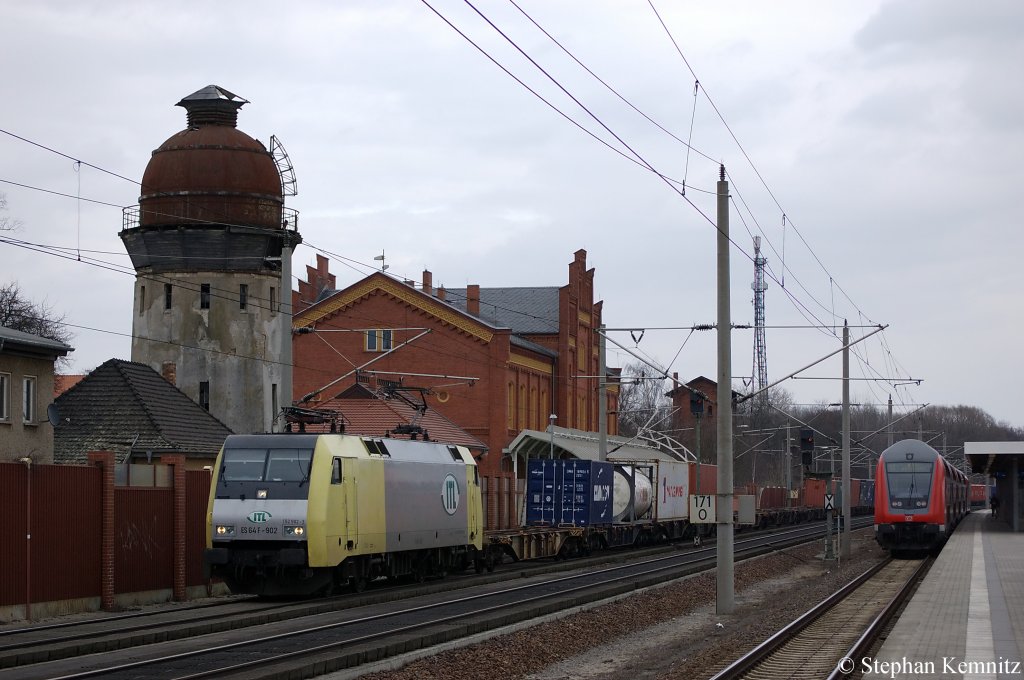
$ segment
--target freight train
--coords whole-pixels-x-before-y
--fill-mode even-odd
[[[330,434],[229,435],[218,457],[212,479],[208,509],[205,560],[214,576],[222,578],[233,592],[266,595],[322,595],[344,587],[360,591],[371,579],[409,577],[417,580],[474,565],[484,565],[481,494],[477,467],[469,449],[439,443]]]
[[[903,440],[884,450],[879,459],[876,472],[875,507],[875,537],[880,546],[894,553],[905,551],[936,550],[943,545],[957,525],[970,510],[969,483],[967,476],[953,466],[933,448],[918,440]]]
[[[228,436],[216,462],[209,497],[205,559],[212,575],[223,579],[233,592],[266,595],[316,595],[347,589],[359,591],[376,577],[421,579],[471,567],[490,570],[503,561],[550,557],[572,557],[596,550],[713,535],[715,525],[689,522],[690,494],[716,494],[717,467],[664,459],[643,460],[615,459],[607,461],[531,459],[528,464],[522,523],[518,529],[483,531],[483,494],[476,464],[468,449],[435,442],[338,434],[267,434]],[[761,528],[823,518],[824,480],[806,479],[791,494],[783,487],[739,487],[734,493],[755,495],[757,512],[752,526]],[[852,480],[853,513],[858,514],[875,485],[868,480]]]

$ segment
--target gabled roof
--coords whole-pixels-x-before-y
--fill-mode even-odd
[[[671,397],[683,391],[702,393],[696,386],[701,383],[708,384],[716,389],[709,392],[704,393],[705,398],[713,403],[716,403],[717,397],[717,383],[716,381],[701,375],[684,384],[679,385],[671,390],[665,393],[665,396]],[[743,395],[732,389],[732,394],[734,399]]]
[[[559,334],[559,287],[530,287],[484,288],[480,287],[480,318],[487,320],[497,326],[510,328],[514,333],[541,334]],[[448,298],[451,304],[462,311],[466,311],[467,289],[447,289]]]
[[[111,358],[95,369],[80,382],[54,400],[59,420],[54,430],[54,462],[59,463],[86,463],[88,451],[115,451],[120,459],[131,452],[182,453],[191,457],[214,458],[231,430],[145,364]]]
[[[421,416],[412,406],[396,398],[387,399],[379,397],[361,385],[354,385],[332,400],[317,404],[317,409],[339,412],[347,434],[377,437],[384,437],[397,426],[416,423],[428,431],[430,441],[460,445],[479,451],[485,451],[489,448],[481,441],[461,428],[435,409],[429,408]],[[305,432],[326,432],[329,425],[306,425]],[[395,438],[409,438],[404,435],[389,435]]]
[[[510,342],[513,346],[517,346],[551,358],[556,358],[559,356],[558,352],[526,339],[518,335],[510,335]]]
[[[367,296],[379,293],[391,296],[434,317],[459,330],[486,342],[490,342],[494,335],[494,331],[505,327],[494,324],[486,320],[469,314],[449,302],[427,294],[381,273],[376,272],[346,288],[337,291],[296,314],[293,320],[293,328],[301,328],[313,325],[322,319],[351,307]]]
[[[74,349],[62,342],[9,328],[4,326],[0,326],[0,351],[10,354],[15,354],[54,358],[65,355]]]

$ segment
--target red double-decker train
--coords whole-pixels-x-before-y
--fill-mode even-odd
[[[933,448],[918,440],[904,440],[896,443],[881,454],[876,471],[875,498],[875,536],[880,546],[892,552],[938,549],[943,545],[956,526],[970,510],[969,481],[965,474],[953,466]]]

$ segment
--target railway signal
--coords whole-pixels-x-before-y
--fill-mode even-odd
[[[813,461],[814,437],[814,430],[807,428],[801,428],[800,433],[800,448],[802,455],[802,464],[806,467],[810,467]]]

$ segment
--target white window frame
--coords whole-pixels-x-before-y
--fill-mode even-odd
[[[10,422],[10,396],[11,374],[7,373],[0,373],[0,422]]]
[[[36,376],[29,376],[25,375],[22,381],[23,385],[22,396],[22,410],[23,422],[26,424],[35,424],[37,411],[36,402],[38,398],[37,389],[38,382]]]

